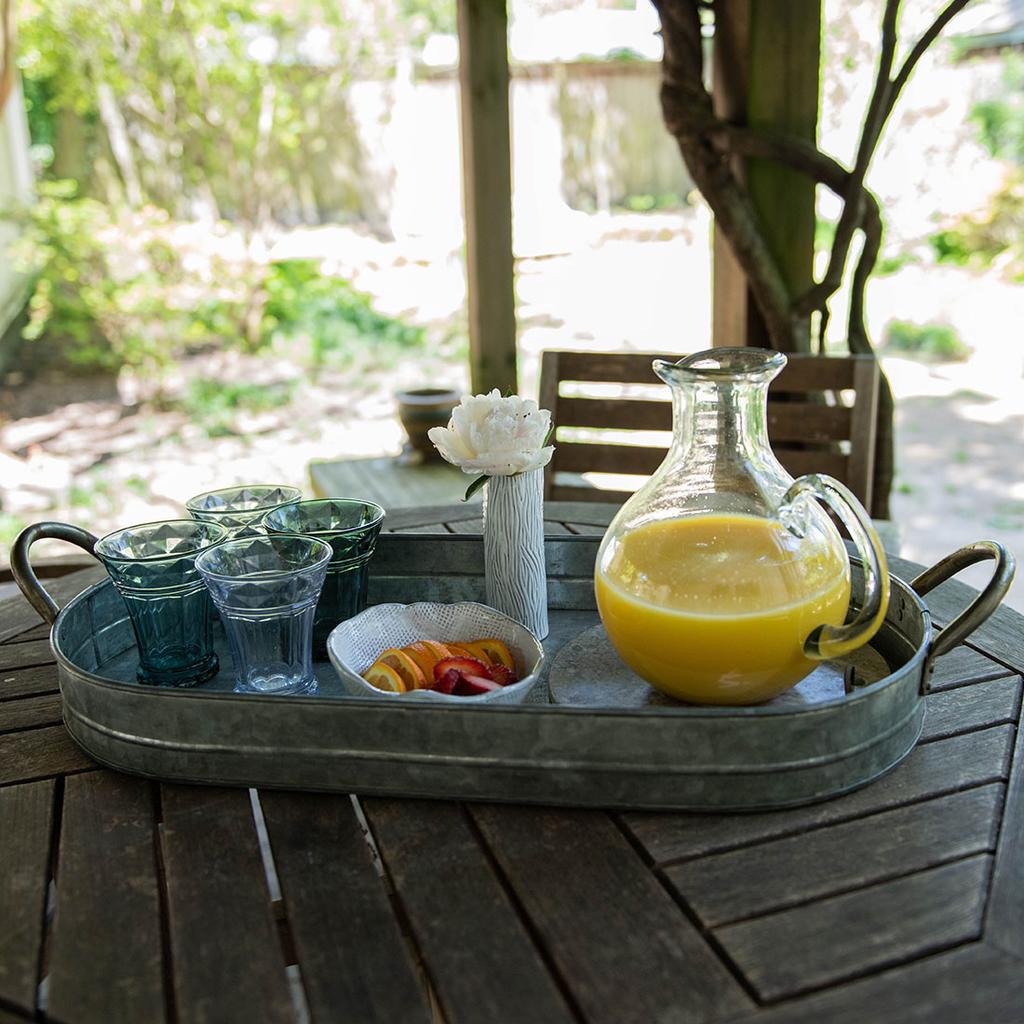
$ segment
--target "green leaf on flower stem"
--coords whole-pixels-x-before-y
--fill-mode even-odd
[[[473,480],[469,485],[462,500],[464,502],[468,502],[472,496],[474,494],[485,484],[488,478],[486,475],[480,475]]]

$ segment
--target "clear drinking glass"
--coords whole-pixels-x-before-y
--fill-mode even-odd
[[[300,535],[256,535],[229,540],[203,553],[195,562],[221,616],[233,660],[237,692],[269,694],[308,694],[318,692],[312,662],[312,630],[314,613],[332,552],[324,541]]]
[[[384,509],[375,503],[357,499],[333,498],[298,502],[278,507],[265,515],[261,523],[269,534],[300,534],[317,537],[331,545],[332,555],[314,619],[313,645],[314,657],[325,658],[327,637],[337,624],[350,618],[365,608],[367,599],[368,567],[385,514]]]
[[[266,513],[277,506],[298,501],[302,496],[300,489],[282,485],[241,485],[202,493],[187,500],[186,509],[193,519],[217,523],[226,527],[232,536],[243,536],[259,532],[259,522]]]
[[[117,531],[97,540],[94,550],[125,602],[137,641],[140,662],[137,675],[140,682],[155,685],[193,686],[210,678],[218,671],[218,660],[212,645],[212,612],[209,593],[195,565],[197,556],[228,537],[224,526],[192,520],[176,520],[142,524]]]

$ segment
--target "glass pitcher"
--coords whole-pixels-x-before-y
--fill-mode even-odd
[[[611,642],[627,664],[654,687],[675,698],[699,704],[743,705],[763,702],[797,684],[821,660],[842,656],[870,640],[883,620],[888,603],[889,579],[884,553],[866,512],[846,486],[828,475],[805,475],[794,481],[775,458],[767,436],[767,390],[786,363],[784,354],[755,348],[717,348],[670,362],[656,359],[652,368],[673,390],[673,442],[660,468],[621,508],[606,531],[596,559],[595,584],[599,613]],[[829,507],[850,532],[864,566],[865,594],[849,623],[851,566],[840,534],[816,498]]]

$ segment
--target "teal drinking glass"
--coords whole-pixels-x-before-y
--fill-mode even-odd
[[[327,658],[326,647],[327,637],[336,625],[363,610],[366,606],[368,582],[368,563],[373,553],[385,514],[384,509],[375,503],[357,499],[332,498],[297,502],[279,507],[263,516],[262,525],[270,535],[299,534],[316,537],[328,543],[333,550],[314,620],[313,646],[314,658]]]
[[[259,534],[231,539],[204,552],[195,562],[220,614],[232,656],[237,692],[268,694],[312,694],[319,690],[312,663],[312,630],[314,613],[332,552],[330,546],[317,538],[297,535],[279,536]]]
[[[196,557],[227,538],[229,532],[220,525],[190,520],[173,520],[138,525],[113,532],[96,542],[94,552],[103,563],[113,583],[124,600],[136,636],[139,658],[138,681],[153,685],[190,686],[203,682],[215,675],[219,667],[212,640],[212,610],[208,591],[196,567]]]
[[[303,495],[298,488],[280,485],[241,485],[203,493],[190,498],[186,503],[186,510],[193,519],[221,524],[226,527],[232,536],[244,536],[259,532],[259,522],[266,513],[279,505],[299,501]]]

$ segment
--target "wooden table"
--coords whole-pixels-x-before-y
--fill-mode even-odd
[[[441,461],[411,462],[402,457],[385,456],[369,458],[311,462],[307,470],[313,498],[352,497],[376,502],[388,510],[426,505],[453,503],[462,497],[473,478],[447,462]],[[478,491],[471,500],[478,503],[483,495]]]
[[[67,1022],[453,1022],[756,1022],[818,1024],[913,1021],[964,1024],[1024,1021],[1024,751],[1018,730],[1024,657],[1024,617],[1002,608],[962,646],[938,662],[923,740],[890,776],[850,796],[792,811],[743,815],[627,814],[210,789],[165,785],[100,769],[72,743],[60,723],[60,697],[46,630],[19,596],[0,607],[0,1024],[42,1018]],[[387,528],[456,532],[479,529],[478,511],[464,506],[394,513]],[[608,510],[589,505],[548,508],[552,532],[599,532]],[[972,591],[954,580],[928,596],[937,621],[947,621]],[[93,569],[58,580],[51,588],[62,602],[99,574]],[[893,570],[909,579],[916,567],[897,561]]]

